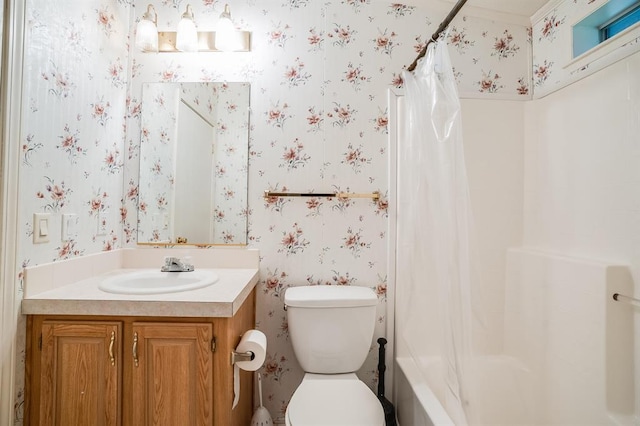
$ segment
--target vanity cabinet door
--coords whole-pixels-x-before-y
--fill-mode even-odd
[[[213,425],[213,355],[212,351],[213,325],[209,323],[156,323],[134,322],[132,329],[132,398],[133,424],[137,426],[155,425],[190,426],[198,426]]]
[[[41,332],[41,360],[39,425],[69,426],[115,426],[120,424],[119,383],[121,364],[119,345],[122,334],[122,325],[118,322],[43,321]]]

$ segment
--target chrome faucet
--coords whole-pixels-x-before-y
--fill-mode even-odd
[[[194,266],[189,262],[183,261],[176,257],[165,257],[165,264],[161,268],[161,272],[187,272],[194,271]]]

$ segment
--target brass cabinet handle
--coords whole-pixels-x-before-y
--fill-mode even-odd
[[[133,356],[135,368],[139,366],[138,354],[137,352],[138,340],[138,336],[137,332],[134,332],[133,343]]]
[[[114,343],[115,345],[115,331],[112,331],[111,334],[109,348],[109,354],[110,362],[112,366],[115,366]]]

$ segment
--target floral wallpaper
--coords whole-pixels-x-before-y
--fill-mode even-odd
[[[180,87],[176,85],[169,85],[149,84],[144,87],[142,98],[144,106],[142,110],[140,141],[140,174],[138,182],[138,215],[137,242],[175,242],[172,237],[172,231],[170,226],[175,187],[174,183],[175,175],[175,155],[177,140],[177,122],[178,108],[180,101]]]
[[[128,31],[129,8],[114,1],[95,2],[94,8],[88,8],[85,1],[68,1],[68,11],[60,15],[58,5],[38,0],[29,2],[26,36],[25,72],[22,151],[23,155],[20,171],[22,224],[24,239],[21,249],[25,263],[30,265],[30,259],[47,262],[109,249],[119,245],[120,227],[118,221],[120,213],[124,159],[125,105],[127,86],[127,53],[125,44]],[[60,223],[60,213],[74,213],[79,216],[77,237],[62,242],[60,227],[52,226],[51,243],[36,245],[31,243],[31,214],[35,212],[46,212],[52,215],[52,223]],[[99,231],[99,218],[107,221],[106,231]]]
[[[640,50],[640,31],[634,30],[637,36],[628,41],[618,48],[612,54],[591,58],[572,65],[572,26],[605,4],[608,0],[563,0],[532,25],[533,59],[533,83],[535,98],[539,98],[593,73],[630,54]]]
[[[146,54],[134,50],[129,38],[148,3],[131,0],[26,0],[27,26],[24,75],[23,150],[20,179],[21,240],[18,249],[23,267],[136,244],[139,192],[142,86],[151,82],[247,82],[251,85],[248,206],[240,215],[249,222],[248,242],[261,251],[261,279],[258,287],[257,326],[268,335],[269,349],[263,372],[265,403],[275,420],[282,422],[287,403],[303,375],[290,345],[282,299],[287,287],[301,285],[355,285],[373,288],[380,299],[375,338],[386,334],[387,323],[388,129],[387,90],[402,87],[401,72],[413,59],[448,11],[439,2],[432,8],[419,8],[380,1],[241,0],[229,2],[236,25],[253,33],[251,53],[170,53]],[[464,15],[464,9],[447,34],[461,96],[491,99],[531,99],[530,30],[522,25]],[[266,190],[303,192],[380,192],[381,199],[289,198],[262,198]],[[213,29],[225,3],[217,0],[191,2],[199,29]],[[174,29],[187,1],[155,1],[160,30]],[[37,245],[32,243],[32,213],[52,213],[51,242]],[[79,219],[77,236],[62,242],[59,228],[62,213],[75,213]],[[377,347],[372,344],[371,353],[358,375],[371,386],[376,384]],[[22,420],[23,383],[19,375],[16,402],[17,424]],[[233,142],[223,143],[225,150],[234,150]],[[220,169],[230,170],[238,166],[219,164]],[[233,110],[233,98],[223,102]],[[17,372],[24,374],[23,358]],[[141,200],[148,205],[155,200]]]
[[[248,149],[250,117],[250,83],[223,83],[215,86],[217,93],[217,119],[214,123],[216,130],[215,157],[216,161],[215,172],[216,190],[214,196],[215,207],[212,215],[214,223],[214,242],[228,244],[247,244],[248,169],[249,153]]]
[[[153,83],[144,85],[142,96],[140,150],[140,176],[138,184],[138,217],[137,242],[176,242],[173,209],[176,173],[175,153],[189,141],[177,141],[178,107],[181,99],[212,125],[214,135],[211,142],[213,155],[211,170],[213,207],[210,212],[210,222],[213,233],[212,237],[205,235],[196,243],[235,244],[246,244],[246,224],[249,108],[249,83],[218,83],[205,82],[188,84],[170,83]]]
[[[452,62],[460,96],[468,98],[491,95],[495,98],[520,100],[529,99],[532,93],[529,60],[531,56],[531,44],[529,34],[529,28],[513,24],[507,25],[503,23],[463,15],[460,21],[456,18],[449,29],[447,38]]]

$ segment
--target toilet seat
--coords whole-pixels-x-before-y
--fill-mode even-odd
[[[299,387],[295,391],[287,408],[285,417],[287,426],[384,426],[385,422],[384,413],[380,402],[376,396],[355,374],[323,375],[312,374],[308,373]]]

